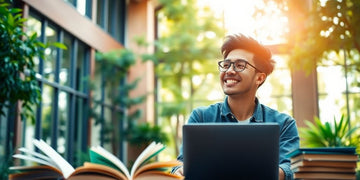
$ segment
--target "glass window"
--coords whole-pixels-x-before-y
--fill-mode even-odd
[[[108,151],[113,153],[113,134],[113,130],[117,128],[115,127],[114,126],[112,120],[112,112],[110,108],[106,107],[105,106],[104,117],[105,124],[103,128],[104,128],[104,131],[102,132],[104,136],[104,145],[103,143],[104,148],[108,150]]]
[[[74,149],[72,153],[74,154],[74,163],[77,167],[78,166],[82,165],[85,160],[84,152],[81,151],[82,148],[81,143],[83,139],[87,139],[87,136],[84,136],[86,127],[87,123],[86,114],[85,116],[86,111],[85,110],[87,101],[83,98],[76,98],[75,115],[76,113],[75,119],[74,130],[75,128],[74,139]]]
[[[291,77],[291,73],[287,66],[288,59],[289,59],[287,55],[279,55],[273,54],[273,58],[276,62],[276,64],[273,73],[269,75],[264,84],[258,89],[257,96],[259,99],[260,103],[264,104],[281,112],[291,115],[293,114],[292,101],[292,96],[291,91],[292,93],[291,84],[292,82]]]
[[[38,38],[42,36],[41,31],[42,24],[39,17],[31,13],[26,22],[27,31],[25,32],[30,36],[31,36],[35,33],[36,33]],[[39,65],[40,61],[38,57],[36,57],[32,60],[34,60],[35,68],[38,72],[40,72],[39,67]]]
[[[65,0],[63,1],[67,2],[76,8],[76,9],[80,14],[84,16],[85,14],[87,17],[91,17],[91,8],[90,8],[92,0]]]
[[[58,51],[56,47],[52,46],[50,46],[45,49],[44,69],[43,75],[46,80],[53,82],[55,81],[55,77],[56,61]],[[58,34],[56,29],[54,25],[50,25],[46,27],[45,33],[46,37],[45,38],[48,44],[49,43],[58,42]]]
[[[59,135],[57,139],[58,140],[57,145],[58,145],[57,150],[60,154],[64,154],[65,153],[66,143],[66,138],[69,132],[69,126],[68,124],[70,120],[69,111],[69,107],[71,107],[70,103],[69,94],[63,91],[60,91],[59,96],[58,108],[59,108],[58,114],[59,118]]]
[[[96,20],[98,21],[96,21],[98,25],[104,29],[105,29],[105,24],[106,26],[105,20],[106,22],[105,17],[106,19],[105,14],[105,9],[106,11],[105,7],[107,7],[106,5],[107,1],[106,0],[104,1],[97,1],[97,15]]]
[[[59,77],[59,81],[61,85],[70,86],[70,76],[71,68],[70,70],[71,58],[71,54],[73,50],[73,39],[68,33],[64,33],[64,40],[63,44],[67,47],[67,50],[63,50],[63,56],[61,60],[60,72]]]
[[[124,0],[105,0],[103,1],[97,1],[97,15],[96,20],[97,24],[107,32],[115,39],[120,42],[124,42],[125,30],[126,5],[126,1]]]
[[[332,122],[334,118],[340,119],[342,115],[349,116],[351,121],[355,121],[355,120],[360,118],[360,106],[359,99],[360,95],[359,80],[360,74],[357,68],[357,63],[360,59],[359,54],[355,51],[350,51],[346,54],[341,50],[340,53],[332,52],[327,53],[326,59],[324,59],[322,64],[317,67],[318,84],[319,104],[319,114],[320,120],[324,121],[328,121]]]
[[[8,133],[7,132],[7,114],[4,115],[6,116],[0,116],[0,161],[3,162],[5,161],[7,156],[6,156],[8,152],[5,151],[7,151],[6,148],[7,148],[6,145],[7,143],[6,138]],[[4,107],[4,112],[6,112],[6,110]]]
[[[101,65],[100,63],[96,63],[95,68],[95,72],[94,79],[92,87],[93,87],[93,98],[94,102],[91,109],[96,115],[96,117],[92,118],[91,129],[92,130],[91,143],[93,145],[101,145],[101,132],[102,126],[101,122],[102,116],[101,118],[102,113],[101,110],[103,106],[102,101],[103,101],[102,96],[102,88],[103,90],[102,83],[103,82],[102,77]]]
[[[41,119],[42,139],[49,143],[51,142],[51,128],[53,116],[52,115],[53,110],[52,108],[54,92],[54,88],[50,86],[45,84],[43,87],[42,96],[42,110]]]
[[[87,67],[86,60],[86,58],[87,48],[84,43],[80,42],[78,44],[78,49],[76,65],[76,70],[75,74],[76,78],[76,82],[75,89],[81,92],[83,92],[85,91],[85,87],[84,86],[86,82],[86,78],[85,78],[87,70],[86,72],[85,68]]]

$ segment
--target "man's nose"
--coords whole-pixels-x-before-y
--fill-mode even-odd
[[[226,73],[230,72],[228,73],[232,73],[236,72],[235,69],[235,64],[233,63],[231,65],[230,63],[230,67],[226,70]]]

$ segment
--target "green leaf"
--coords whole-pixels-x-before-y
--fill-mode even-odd
[[[64,49],[62,50],[67,50],[67,48],[65,44],[57,42],[52,42],[54,43],[49,44],[49,46],[53,46],[57,48]]]

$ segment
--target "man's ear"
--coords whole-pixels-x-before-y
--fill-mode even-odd
[[[257,73],[257,76],[256,83],[258,86],[258,87],[262,84],[263,84],[267,77],[268,76],[264,73]]]

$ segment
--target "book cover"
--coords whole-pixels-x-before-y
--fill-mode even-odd
[[[300,160],[302,161],[298,161],[291,164],[291,169],[294,169],[298,167],[306,167],[304,166],[312,167],[316,166],[317,167],[330,167],[347,168],[356,168],[357,165],[356,162],[352,162],[336,161],[314,161]]]
[[[306,172],[315,172],[332,173],[356,173],[356,168],[348,168],[330,167],[307,167],[299,166],[301,167],[297,167],[293,169],[292,169],[294,173],[299,172],[303,173]]]
[[[356,179],[356,177],[355,173],[350,174],[340,173],[319,173],[313,172],[315,173],[294,173],[294,178],[297,179],[331,179],[336,180],[334,179],[345,180],[352,180]]]
[[[287,154],[287,157],[290,158],[296,156],[300,154],[356,154],[356,147],[321,147],[317,148],[299,148],[292,151]]]
[[[176,175],[170,173],[170,169],[181,164],[181,162],[175,160],[166,162],[155,162],[149,163],[148,161],[162,151],[166,147],[162,144],[153,142],[142,152],[136,160],[130,172],[123,163],[115,156],[100,146],[90,148],[90,162],[86,162],[81,166],[77,168],[72,167],[67,161],[50,146],[42,140],[33,140],[34,145],[43,153],[39,153],[25,148],[19,148],[20,154],[13,155],[13,157],[33,162],[40,165],[24,166],[13,166],[9,168],[10,171],[9,180],[32,179],[59,179],[76,180],[80,179],[93,180],[107,180],[111,179],[124,180],[136,180],[145,179],[149,180],[156,179],[158,180],[163,179],[182,179],[185,177]]]
[[[316,161],[342,161],[355,162],[359,160],[359,159],[358,155],[354,154],[300,154],[298,155],[290,158],[291,162],[296,162],[301,160]]]

